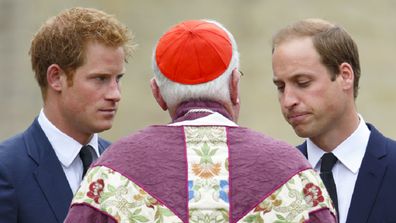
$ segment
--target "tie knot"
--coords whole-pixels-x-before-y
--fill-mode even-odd
[[[338,160],[336,156],[332,153],[326,153],[322,156],[321,161],[321,172],[331,172],[333,167],[337,161]]]

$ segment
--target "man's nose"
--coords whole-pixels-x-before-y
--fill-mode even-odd
[[[282,95],[281,100],[282,106],[283,106],[288,109],[290,109],[296,105],[298,104],[298,100],[297,93],[290,87],[285,87],[284,91]]]
[[[121,99],[121,91],[119,82],[116,80],[112,80],[109,86],[108,92],[106,94],[106,99],[115,101],[116,102],[120,101]]]

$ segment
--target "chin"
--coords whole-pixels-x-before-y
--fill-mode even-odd
[[[294,131],[295,131],[296,135],[302,138],[308,138],[312,135],[304,129],[296,127],[293,127]]]
[[[112,125],[112,123],[110,124],[104,124],[96,126],[96,132],[98,133],[111,129]]]

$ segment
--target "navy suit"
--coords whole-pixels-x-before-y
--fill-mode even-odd
[[[67,214],[73,195],[65,174],[55,152],[36,119],[35,119],[31,126],[24,132],[9,139],[0,144],[0,223],[59,223],[63,222]],[[109,144],[109,142],[99,138],[99,150],[101,154]]]
[[[368,123],[367,125],[371,132],[366,150],[359,172],[355,186],[347,218],[347,223],[396,223],[396,141],[387,138],[380,133],[375,127]],[[307,157],[307,148],[306,143],[298,146],[298,147],[303,154]]]

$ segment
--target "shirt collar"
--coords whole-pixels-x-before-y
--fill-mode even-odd
[[[49,141],[62,165],[68,168],[74,160],[78,155],[82,145],[71,137],[67,135],[61,131],[48,120],[43,111],[43,109],[41,109],[38,119],[38,121],[45,134]],[[98,142],[98,134],[95,133],[88,144],[93,147],[97,156],[99,157]]]
[[[366,125],[364,120],[360,114],[358,114],[360,121],[358,126],[356,130],[345,140],[335,148],[332,152],[345,167],[348,168],[351,172],[356,173],[359,169],[364,156],[370,135],[370,131]],[[319,169],[319,162],[322,156],[325,152],[317,146],[309,139],[307,139],[307,149],[308,159],[310,163],[315,169]]]

